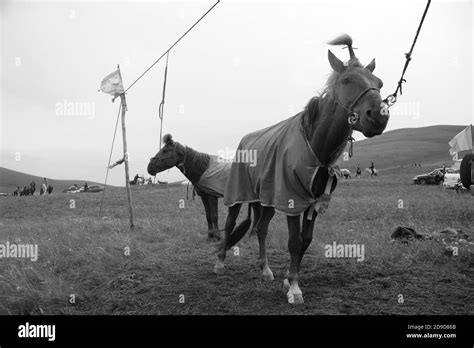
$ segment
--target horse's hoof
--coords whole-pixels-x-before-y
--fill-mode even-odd
[[[286,277],[283,281],[283,286],[282,288],[284,295],[287,295],[289,291],[290,288],[290,284],[287,278]]]
[[[218,232],[215,233],[213,232],[209,233],[208,232],[208,236],[207,241],[212,242],[217,242],[221,240],[221,238]]]
[[[224,274],[224,265],[222,264],[216,264],[214,267],[214,273],[218,275],[220,275]]]
[[[290,304],[302,304],[304,303],[302,293],[288,293],[287,295],[289,305]]]
[[[272,281],[274,280],[274,276],[272,272],[270,271],[266,273],[262,273],[262,277],[264,281]]]

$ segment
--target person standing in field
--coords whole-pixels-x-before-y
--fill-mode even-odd
[[[370,170],[372,171],[372,175],[375,175],[374,168],[375,170],[374,162],[371,162]]]
[[[88,189],[88,184],[89,183],[85,182],[84,187],[84,191],[87,191]]]
[[[40,193],[42,195],[46,195],[48,184],[48,182],[46,178],[44,178],[43,181],[42,185],[42,189]]]
[[[361,176],[361,171],[360,164],[357,165],[356,174],[356,178],[359,178],[360,180]]]

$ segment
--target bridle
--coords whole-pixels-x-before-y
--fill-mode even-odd
[[[353,101],[349,107],[344,106],[342,103],[340,103],[337,97],[337,95],[335,99],[336,103],[348,112],[348,123],[352,126],[356,124],[359,119],[359,117],[358,113],[354,112],[353,110],[362,97],[363,97],[370,91],[374,90],[380,93],[380,89],[373,87],[369,87],[359,94],[359,96]]]
[[[354,108],[363,96],[364,96],[370,91],[374,90],[380,93],[379,89],[373,87],[369,87],[360,93],[358,97],[354,100],[349,107],[344,106],[343,104],[338,101],[337,95],[335,98],[336,104],[343,108],[343,109],[347,111],[348,115],[348,122],[350,126],[351,129],[353,129],[353,126],[358,122],[359,118],[359,114],[353,111]],[[356,140],[351,136],[349,136],[348,139],[350,144],[349,151],[349,157],[353,157],[353,142]]]

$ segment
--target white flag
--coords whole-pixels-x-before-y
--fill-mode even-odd
[[[112,73],[108,75],[102,80],[100,90],[104,92],[112,95],[117,96],[123,93],[124,89],[120,71],[118,68],[117,70]]]
[[[449,149],[451,155],[455,155],[453,154],[461,151],[472,150],[473,148],[472,129],[472,125],[469,125],[469,126],[459,133],[449,141],[449,145],[451,146],[450,151]]]

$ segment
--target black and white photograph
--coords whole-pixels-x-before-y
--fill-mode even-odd
[[[473,0],[254,0],[0,0],[0,346],[75,344],[140,344],[151,339],[169,343],[247,342],[296,344],[300,339],[309,343],[441,345],[474,345],[474,231]]]

